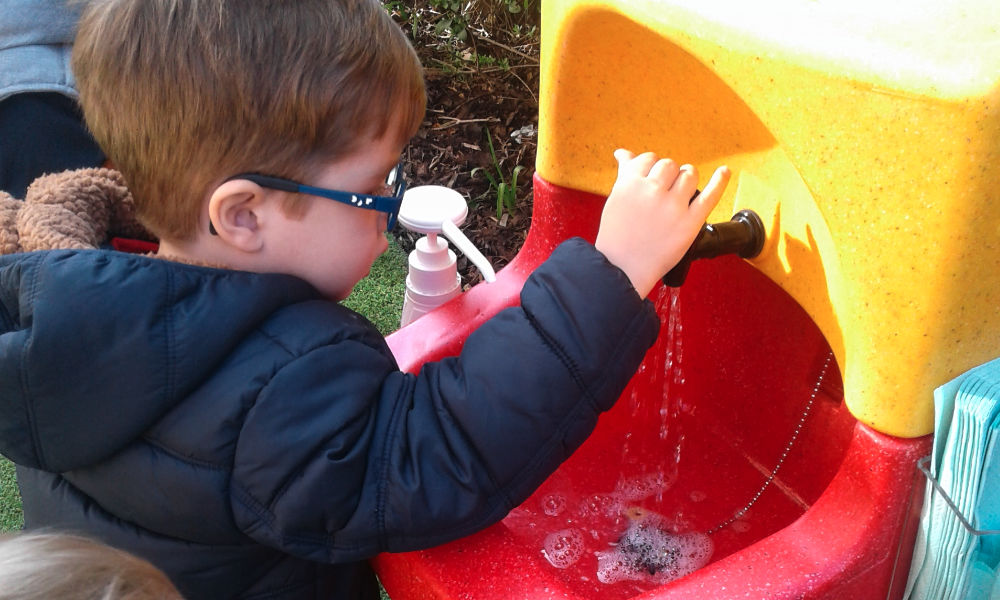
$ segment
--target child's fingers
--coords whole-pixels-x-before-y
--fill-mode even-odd
[[[631,161],[636,157],[633,153],[625,149],[615,149],[614,156],[618,164],[618,177],[621,178],[628,174]]]
[[[628,151],[621,149],[615,152],[615,156],[619,164],[619,176],[647,177],[650,169],[656,161],[656,155],[651,152],[643,153],[639,155],[635,155]]]
[[[720,199],[730,179],[731,173],[727,166],[721,166],[715,170],[707,185],[691,205],[692,209],[700,213],[700,219],[704,221]]]
[[[674,160],[668,158],[664,158],[657,161],[649,170],[649,178],[661,181],[669,187],[676,178],[680,169]]]
[[[641,177],[648,177],[651,169],[657,161],[657,156],[651,152],[646,152],[637,156],[631,161],[630,165],[634,173],[635,174]]]
[[[678,173],[673,183],[670,188],[671,191],[675,191],[680,194],[686,199],[690,199],[694,194],[697,189],[698,179],[698,171],[693,165],[685,164],[679,167]]]
[[[620,164],[628,161],[635,157],[635,154],[623,148],[620,148],[615,150],[613,154],[615,158],[618,162]]]

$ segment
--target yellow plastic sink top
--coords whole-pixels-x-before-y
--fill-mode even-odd
[[[909,437],[930,433],[933,423],[933,389],[968,369],[1000,355],[1000,3],[995,0],[899,3],[876,0],[764,0],[628,0],[612,1],[547,0],[543,5],[541,104],[537,172],[551,183],[600,194],[608,193],[615,178],[614,149],[649,150],[697,165],[705,177],[719,164],[729,164],[735,176],[712,220],[725,221],[741,207],[758,211],[768,228],[768,243],[753,264],[790,293],[814,318],[835,351],[844,378],[846,402],[856,418],[887,434]]]

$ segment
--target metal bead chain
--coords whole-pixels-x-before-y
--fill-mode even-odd
[[[730,525],[746,514],[749,510],[759,499],[775,478],[795,443],[812,408],[833,357],[832,351],[827,356],[815,385],[794,431],[780,456],[774,468],[767,477],[765,481],[747,504],[736,512],[728,519],[707,532],[710,535]]]

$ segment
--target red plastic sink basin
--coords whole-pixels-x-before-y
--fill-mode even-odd
[[[929,437],[909,440],[883,435],[857,422],[844,405],[839,369],[823,336],[802,309],[785,292],[743,260],[725,257],[694,263],[683,287],[653,291],[662,324],[659,338],[613,410],[603,416],[593,435],[536,493],[500,523],[476,535],[430,550],[377,557],[374,564],[392,600],[426,599],[589,598],[897,598],[908,567],[915,511],[912,501],[916,460],[929,451]],[[533,226],[520,253],[493,284],[481,285],[388,338],[402,368],[414,371],[424,362],[457,353],[466,336],[493,313],[516,302],[522,282],[559,242],[573,235],[594,239],[603,198],[554,186],[535,176]],[[651,515],[661,532],[712,543],[709,548],[690,546],[666,562],[630,561],[624,580],[615,565],[625,530]],[[701,557],[696,571],[684,569],[685,556]]]

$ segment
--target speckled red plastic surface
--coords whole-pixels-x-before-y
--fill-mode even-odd
[[[777,286],[740,259],[725,257],[696,263],[680,291],[657,290],[652,294],[663,323],[658,341],[613,410],[603,416],[593,436],[538,491],[504,521],[476,535],[434,549],[377,557],[375,565],[392,600],[429,599],[590,598],[625,599],[824,598],[879,599],[899,596],[908,566],[916,512],[911,504],[916,460],[929,451],[930,437],[907,440],[882,435],[857,422],[845,407],[839,373],[826,343],[807,315]],[[414,371],[424,362],[458,352],[467,334],[500,309],[515,303],[523,281],[560,241],[574,235],[594,239],[603,199],[548,184],[535,176],[533,225],[522,251],[493,284],[479,286],[388,339],[403,369]],[[657,481],[656,494],[629,496],[625,505],[662,515],[675,531],[708,533],[714,547],[708,565],[669,583],[628,580],[602,584],[597,555],[615,546],[624,519],[595,521],[589,509],[630,482]],[[545,550],[550,534],[571,529],[583,532],[580,552],[566,568],[556,568]]]

